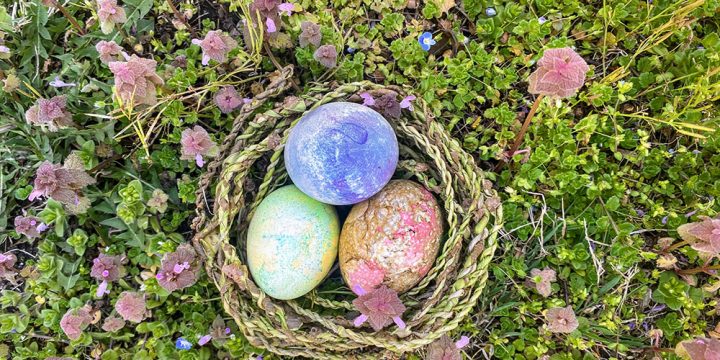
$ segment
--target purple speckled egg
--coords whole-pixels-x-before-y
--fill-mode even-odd
[[[391,178],[397,166],[399,155],[397,138],[390,124],[377,112],[363,105],[346,102],[336,102],[322,105],[306,114],[291,131],[284,152],[285,165],[289,175],[293,182],[302,192],[321,202],[334,205],[347,205],[361,202],[371,197],[383,188]]]

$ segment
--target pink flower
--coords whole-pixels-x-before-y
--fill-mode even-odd
[[[400,300],[396,292],[384,285],[376,289],[366,293],[362,288],[353,289],[360,296],[353,301],[353,304],[361,314],[354,322],[355,326],[359,326],[368,320],[374,330],[378,331],[394,322],[402,329],[405,329],[405,324],[400,317],[406,309]]]
[[[69,339],[76,340],[80,337],[85,329],[93,320],[91,313],[90,314],[91,309],[89,305],[86,305],[79,309],[70,309],[65,313],[60,322],[60,326]]]
[[[371,94],[367,92],[365,92],[358,95],[363,99],[363,101],[362,105],[368,106],[372,106],[375,105],[375,100]]]
[[[95,183],[95,179],[91,177],[82,169],[54,164],[46,161],[41,164],[36,173],[33,190],[28,199],[32,201],[37,198],[42,197],[49,197],[64,204],[75,204],[79,203],[82,189],[91,184]]]
[[[711,256],[718,256],[720,253],[720,218],[706,218],[701,221],[682,225],[677,230],[679,235],[686,241],[690,242],[692,248],[698,251]]]
[[[181,139],[181,160],[195,160],[197,165],[201,168],[204,164],[203,156],[213,156],[216,149],[216,144],[210,139],[209,135],[205,129],[197,125],[190,129],[186,129],[182,132]]]
[[[4,253],[0,253],[0,278],[4,278],[14,284],[16,283],[15,278],[17,271],[14,267],[17,260],[16,256],[9,252]]]
[[[159,284],[164,288],[170,292],[188,287],[192,285],[197,281],[200,265],[196,257],[196,253],[191,244],[182,244],[173,252],[165,254],[161,262],[161,266],[156,276]]]
[[[532,269],[530,274],[531,278],[526,282],[526,286],[535,289],[538,293],[544,297],[550,296],[551,292],[551,283],[556,281],[556,273],[553,269],[545,268],[544,270],[536,269]]]
[[[293,3],[285,2],[286,3],[282,3],[277,6],[280,14],[284,14],[287,16],[291,16],[291,15],[294,10],[294,5]]]
[[[71,126],[73,125],[71,113],[66,108],[66,98],[63,94],[62,96],[56,96],[50,99],[41,98],[37,100],[36,104],[29,108],[25,114],[26,122],[30,124],[42,126],[47,126],[50,131],[57,131],[59,128]]]
[[[584,85],[586,74],[589,68],[583,58],[570,48],[565,48],[549,49],[544,52],[543,56],[538,62],[538,68],[528,77],[529,87],[529,92],[533,94],[541,94],[557,98],[562,98],[572,96]]]
[[[694,339],[680,342],[676,347],[675,351],[677,355],[683,358],[688,358],[691,360],[716,360],[720,359],[720,340],[701,337]]]
[[[103,321],[102,329],[107,332],[116,332],[123,328],[125,325],[125,321],[121,318],[115,316],[111,316],[111,317],[106,318],[104,322]]]
[[[14,220],[15,231],[19,234],[22,234],[32,239],[38,237],[42,231],[46,228],[39,218],[30,216],[29,217],[21,216],[17,216]]]
[[[97,0],[97,5],[98,7],[97,12],[102,32],[105,34],[109,34],[113,31],[115,24],[126,22],[126,14],[124,9],[117,4],[117,0]]]
[[[224,86],[215,94],[214,100],[221,112],[225,113],[229,113],[236,109],[244,103],[244,101],[237,92],[234,87],[230,86]]]
[[[140,322],[145,318],[147,313],[145,299],[143,294],[137,292],[125,291],[120,294],[120,295],[115,305],[115,309],[117,312],[124,320],[136,323]]]
[[[417,98],[413,95],[409,95],[404,98],[403,98],[399,104],[400,108],[406,108],[410,110],[411,112],[413,109],[413,107],[411,101],[415,100]]]
[[[323,45],[316,50],[314,54],[314,59],[319,62],[323,66],[328,68],[332,68],[336,67],[337,63],[337,55],[338,57],[337,51],[334,45]]]
[[[546,313],[547,327],[550,332],[557,333],[570,333],[575,330],[576,330],[579,324],[572,307],[568,306],[564,308],[557,307],[549,309]]]
[[[220,30],[215,30],[213,31],[209,31],[204,39],[193,39],[192,43],[201,47],[203,52],[202,61],[202,65],[208,65],[209,60],[214,60],[220,63],[226,62],[227,60],[228,53],[237,47],[237,42],[228,35],[223,34]]]
[[[100,281],[104,281],[113,282],[118,280],[124,273],[124,268],[122,264],[122,260],[123,256],[117,255],[114,256],[101,253],[93,261],[93,267],[92,265],[90,276]]]
[[[464,336],[458,341],[454,343],[446,334],[429,346],[424,360],[461,360],[464,358],[459,350],[468,345],[469,343],[469,337]]]
[[[117,94],[121,100],[127,104],[138,105],[154,105],[157,101],[157,93],[156,86],[164,85],[164,82],[156,73],[157,62],[152,59],[147,59],[141,58],[135,55],[131,55],[125,62],[121,61],[112,61],[108,65],[115,78],[115,87]]]
[[[299,36],[299,42],[301,47],[305,47],[309,44],[313,44],[316,47],[320,45],[321,41],[321,33],[320,28],[317,24],[307,21],[301,22],[301,33]]]
[[[107,64],[113,61],[125,60],[122,54],[123,50],[115,41],[99,41],[95,47],[99,54],[99,58],[103,64]]]
[[[396,119],[400,117],[401,113],[401,109],[400,105],[396,99],[397,95],[394,93],[387,93],[376,99],[374,105],[371,107],[386,117]]]

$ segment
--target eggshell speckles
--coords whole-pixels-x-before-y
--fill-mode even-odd
[[[418,283],[427,273],[435,260],[439,247],[442,234],[442,217],[439,206],[432,194],[419,184],[406,180],[394,180],[373,197],[353,207],[342,229],[339,248],[340,269],[346,282],[352,290],[356,285],[367,291],[383,284],[399,292],[407,291]]]
[[[282,300],[294,299],[307,293],[316,287],[327,275],[336,259],[339,234],[339,222],[336,211],[332,206],[318,202],[303,193],[296,186],[290,185],[278,189],[267,196],[258,207],[249,225],[247,241],[247,255],[249,268],[254,280],[261,289],[271,297]]]
[[[285,164],[290,178],[303,192],[324,203],[336,205],[345,205],[354,204],[367,199],[382,189],[392,177],[398,162],[399,150],[396,136],[390,124],[377,112],[363,105],[345,102],[336,102],[322,105],[306,114],[291,131],[284,152]]]

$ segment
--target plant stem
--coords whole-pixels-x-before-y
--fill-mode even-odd
[[[689,241],[685,240],[681,241],[670,246],[666,249],[665,248],[664,253],[669,253],[681,247],[690,243]]]
[[[50,0],[53,6],[57,8],[63,15],[72,25],[78,32],[81,35],[86,35],[86,33],[83,29],[70,13],[69,13],[65,7],[55,0]]]
[[[688,275],[690,275],[713,270],[720,270],[720,265],[713,265],[711,266],[705,266],[696,268],[681,270],[678,271],[679,274]]]
[[[514,141],[509,153],[508,159],[511,159],[513,155],[517,152],[524,138],[524,136],[528,129],[532,119],[534,116],[544,96],[542,93],[536,99],[527,115],[523,124]],[[501,161],[496,167],[495,171],[499,171],[502,167],[506,161]]]
[[[174,5],[173,0],[166,0],[167,3],[171,9],[171,11],[175,14],[173,15],[184,24],[191,33],[194,38],[198,37],[194,29],[189,24],[187,20],[184,15],[180,13],[176,6]]]

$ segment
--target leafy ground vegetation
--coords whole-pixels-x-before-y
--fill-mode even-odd
[[[490,175],[502,195],[506,227],[486,291],[476,311],[453,335],[471,339],[463,351],[466,358],[537,359],[717,358],[718,316],[720,221],[707,220],[720,212],[720,139],[717,134],[720,69],[719,0],[488,1],[482,0],[330,0],[254,1],[69,0],[3,1],[0,10],[0,233],[0,358],[30,359],[54,357],[117,359],[190,359],[275,357],[249,345],[223,311],[215,289],[206,279],[188,242],[199,176],[232,124],[235,109],[264,89],[277,67],[294,64],[297,93],[313,82],[368,80],[411,87]],[[589,65],[585,86],[569,99],[543,99],[517,153],[507,153],[533,101],[526,82],[546,48],[573,47]]]

